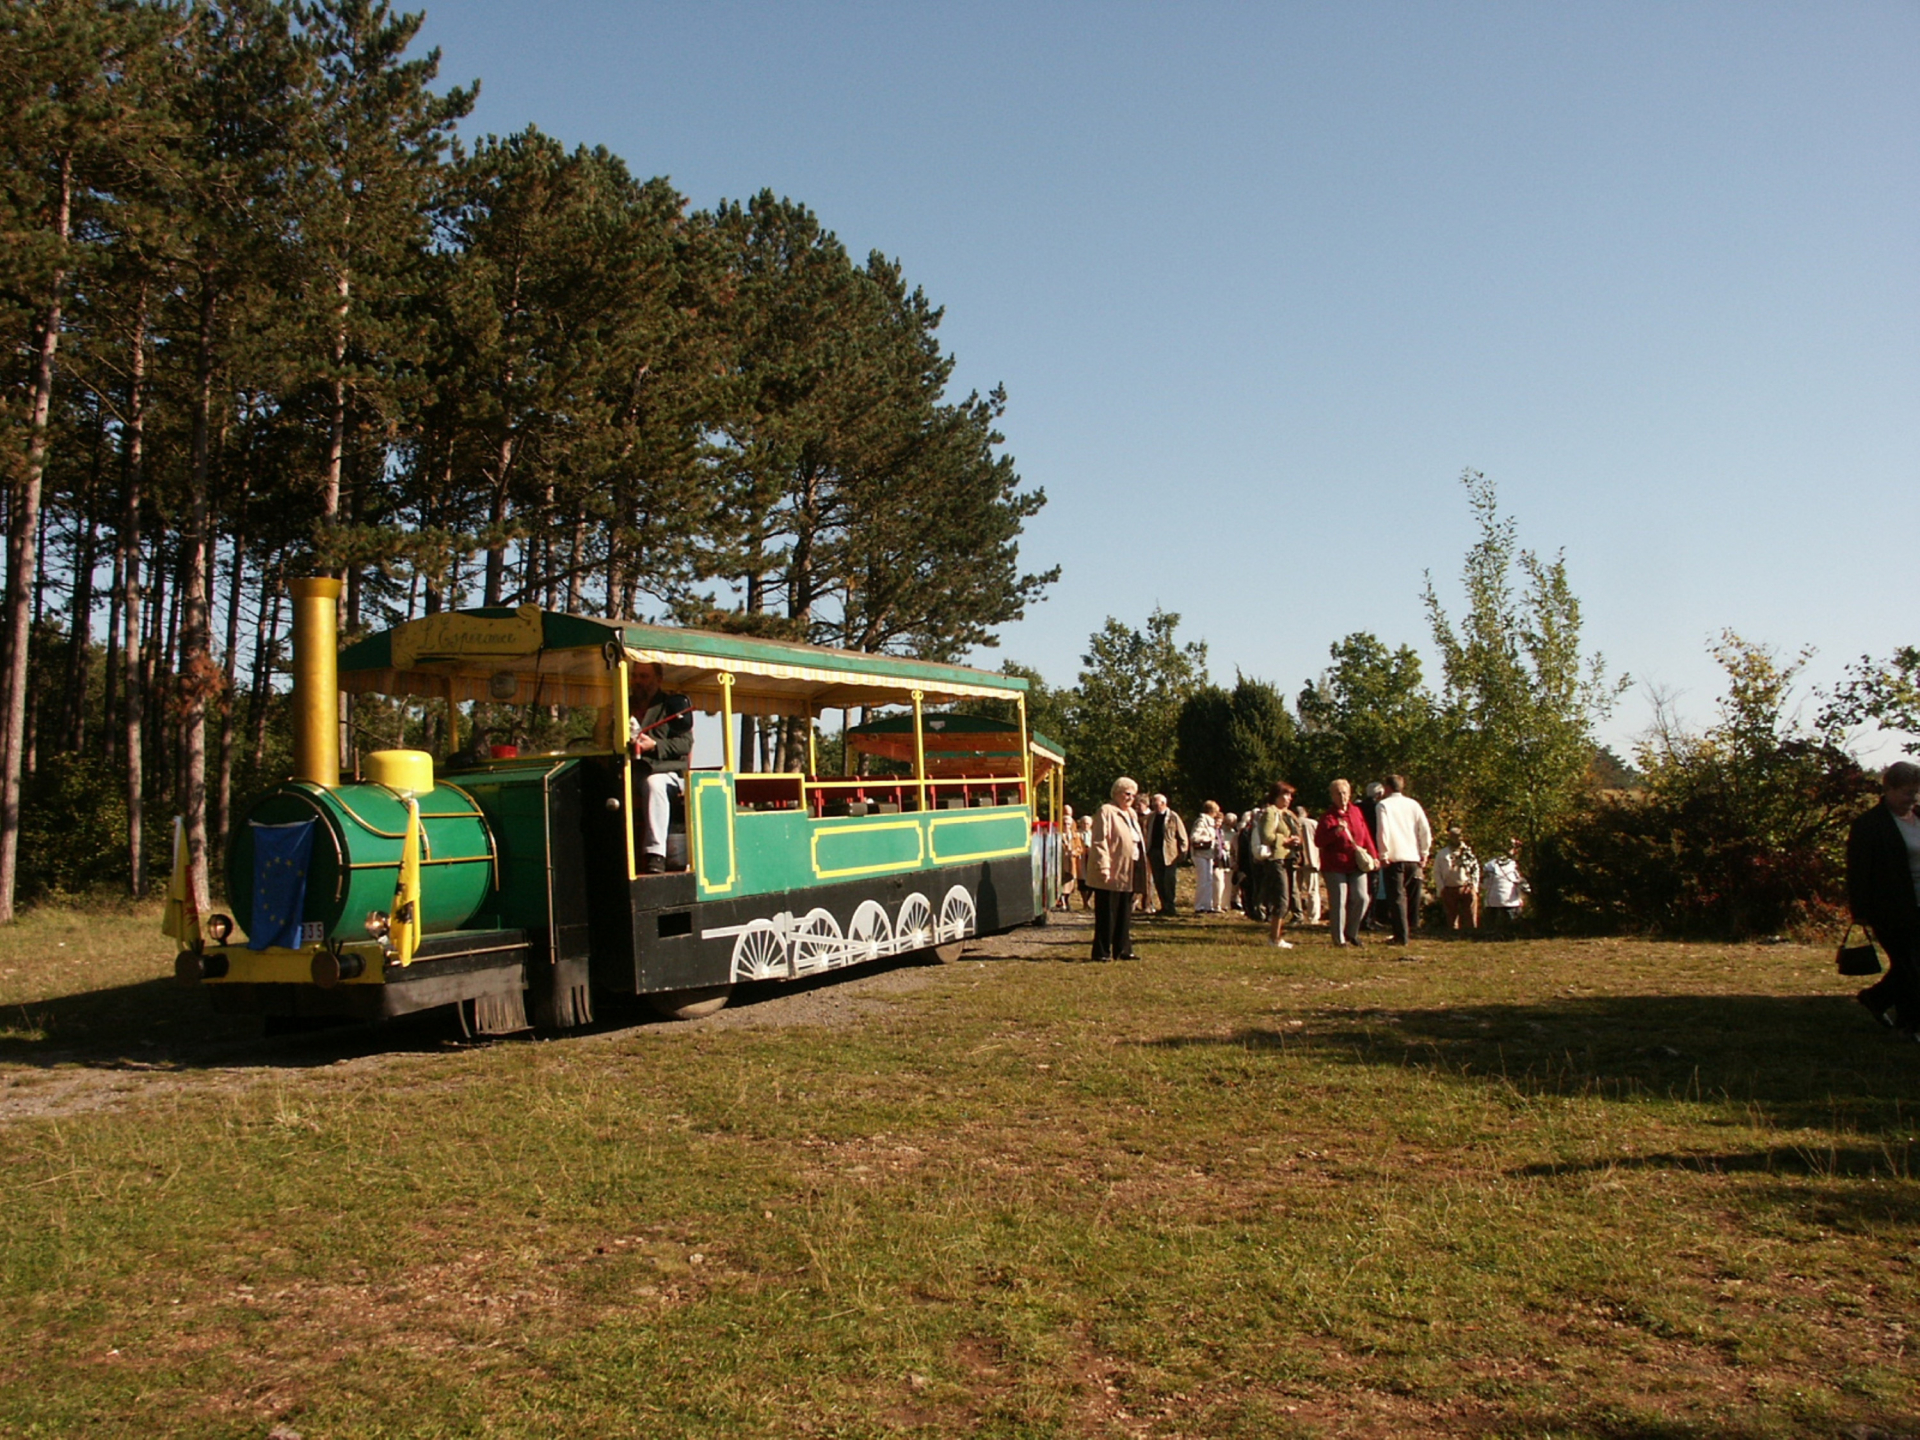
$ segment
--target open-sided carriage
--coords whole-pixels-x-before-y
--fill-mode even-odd
[[[597,995],[638,995],[676,1016],[719,1008],[737,983],[795,978],[922,949],[954,954],[970,938],[1041,919],[1058,888],[1059,749],[1027,733],[1024,680],[966,667],[522,608],[442,612],[335,649],[336,580],[295,581],[295,776],[254,803],[231,849],[227,874],[234,919],[171,905],[168,928],[181,939],[176,974],[205,988],[220,1011],[261,1014],[277,1026],[328,1017],[376,1018],[452,1004],[475,1033],[586,1024]],[[720,720],[723,754],[686,774],[666,873],[644,873],[636,767],[610,740],[581,741],[563,752],[434,758],[415,751],[373,752],[353,779],[339,775],[339,692],[382,694],[445,707],[449,735],[459,735],[462,703],[610,708],[601,736],[627,736],[630,678],[638,665],[659,665],[664,686]],[[791,773],[741,770],[734,722],[739,716],[805,719],[807,765]],[[825,710],[901,710],[848,731],[843,774],[819,774],[812,728]],[[941,713],[935,708],[984,698],[1008,702],[1013,721]]]

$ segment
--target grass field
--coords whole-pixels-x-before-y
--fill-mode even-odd
[[[1265,948],[1243,921],[1148,926],[1141,964],[1066,965],[1085,933],[1048,931],[1050,954],[853,976],[834,992],[865,1010],[844,1024],[778,998],[692,1026],[616,1023],[567,1039],[461,1047],[424,1025],[266,1046],[174,986],[151,917],[39,913],[0,936],[0,1157],[0,1432],[9,1435],[383,1436],[1082,1435],[1225,1436],[1464,1434],[1723,1437],[1919,1433],[1920,1193],[1914,1174],[1920,1050],[1874,1030],[1821,951],[1616,942],[1441,943],[1336,953],[1311,931],[1291,953]]]

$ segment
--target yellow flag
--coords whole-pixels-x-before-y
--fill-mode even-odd
[[[405,799],[408,817],[390,922],[389,938],[397,964],[404,967],[410,964],[421,937],[420,874],[420,819],[417,799],[409,794]]]
[[[173,856],[172,873],[163,914],[162,932],[180,942],[182,948],[195,948],[202,942],[201,919],[193,898],[187,845],[183,817],[175,817],[173,824]]]

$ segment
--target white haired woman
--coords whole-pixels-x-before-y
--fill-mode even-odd
[[[1109,800],[1097,816],[1087,858],[1086,883],[1093,893],[1095,917],[1091,959],[1096,962],[1137,959],[1132,948],[1130,922],[1137,881],[1145,866],[1145,841],[1133,807],[1140,789],[1134,779],[1122,776],[1113,783]]]
[[[1214,878],[1216,854],[1222,820],[1221,808],[1216,801],[1207,800],[1193,826],[1190,838],[1196,880],[1194,914],[1214,914],[1218,908]]]
[[[1336,947],[1359,946],[1361,918],[1367,906],[1366,875],[1379,867],[1379,853],[1360,806],[1352,802],[1351,782],[1343,778],[1334,780],[1329,787],[1331,805],[1317,825],[1316,840],[1328,893],[1332,939]]]

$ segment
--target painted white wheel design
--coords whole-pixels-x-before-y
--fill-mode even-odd
[[[732,960],[732,975],[735,982],[786,978],[793,974],[785,942],[778,928],[768,919],[755,919],[736,937]]]
[[[885,908],[875,901],[870,899],[860,902],[848,926],[846,936],[850,963],[858,963],[891,953],[893,948],[893,926]]]
[[[838,923],[832,914],[824,908],[814,908],[794,931],[792,946],[792,973],[797,976],[809,975],[843,963],[845,948]]]
[[[938,927],[938,939],[942,942],[951,942],[975,935],[977,928],[977,915],[974,901],[969,891],[962,885],[954,885],[943,899]]]
[[[934,942],[934,919],[930,903],[922,893],[915,892],[908,895],[901,905],[895,925],[896,953],[907,953],[930,947]]]

